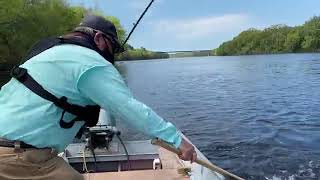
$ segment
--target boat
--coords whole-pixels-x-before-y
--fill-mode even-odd
[[[194,180],[223,180],[226,178],[220,174],[195,163],[192,163],[179,159],[177,155],[161,147],[157,146],[151,144],[151,140],[131,141],[122,141],[119,135],[119,131],[109,122],[113,122],[107,112],[102,110],[100,113],[99,121],[98,125],[89,129],[89,134],[95,136],[93,137],[88,136],[88,133],[85,133],[86,138],[71,144],[65,149],[64,153],[60,154],[74,169],[83,174],[84,178],[87,180],[112,180],[110,179],[125,180],[144,179],[151,180],[185,180],[189,179]],[[198,158],[210,162],[197,148]],[[89,144],[95,144],[94,148],[87,148]]]

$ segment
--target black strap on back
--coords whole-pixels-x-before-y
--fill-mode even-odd
[[[103,56],[101,51],[96,45],[92,39],[88,35],[84,34],[81,35],[83,36],[71,37],[67,38],[61,37],[53,37],[44,39],[38,42],[34,45],[32,47],[27,54],[28,55],[24,58],[24,62],[28,60],[46,50],[58,45],[67,44],[72,44],[77,45],[91,49],[97,52],[101,55]]]
[[[95,106],[89,105],[85,106],[85,107],[73,104],[67,102],[68,98],[64,96],[60,98],[55,96],[51,93],[46,90],[36,81],[28,74],[27,69],[19,67],[14,67],[11,71],[11,76],[16,79],[25,86],[33,92],[39,96],[49,101],[54,103],[59,108],[63,109],[62,115],[59,122],[61,127],[67,129],[72,128],[76,121],[85,121],[85,126],[91,127],[96,125],[99,117],[100,107],[96,105]],[[66,44],[74,44],[86,47],[92,49],[96,48],[92,44],[87,42],[80,39],[72,39],[54,38],[50,38],[41,41],[34,46],[28,54],[25,60],[28,60],[44,51],[57,45]],[[65,112],[71,113],[76,116],[72,121],[68,122],[64,121],[63,119]]]

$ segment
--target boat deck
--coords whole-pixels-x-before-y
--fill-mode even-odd
[[[178,174],[176,170],[164,169],[162,170],[149,170],[131,171],[117,172],[99,173],[85,174],[84,176],[86,180],[116,180],[114,179],[121,180],[149,180],[187,180],[190,178],[186,177],[181,176],[183,175]]]
[[[178,170],[181,169],[188,167],[190,163],[187,163],[183,161],[179,160],[179,158],[174,154],[162,148],[158,148],[159,154],[159,159],[161,160],[162,168],[163,169],[151,170],[146,170],[124,171],[116,172],[94,173],[86,174],[82,175],[84,176],[86,180],[115,180],[113,179],[122,180],[133,180],[137,179],[158,180],[187,180],[191,178],[185,174],[180,174]]]

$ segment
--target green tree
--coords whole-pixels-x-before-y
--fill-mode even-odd
[[[86,10],[79,8],[69,8],[63,0],[16,0],[14,1],[1,1],[0,7],[2,6],[0,14],[1,18],[0,21],[1,25],[0,34],[0,40],[1,44],[0,46],[1,58],[8,63],[15,64],[20,61],[32,44],[33,44],[40,39],[45,37],[61,35],[73,29],[79,22]]]
[[[261,31],[254,29],[250,29],[241,33],[231,41],[225,42],[220,45],[215,51],[216,55],[233,55],[256,54],[285,53],[296,52],[320,52],[320,17],[315,16],[306,22],[303,26],[291,27],[284,25],[275,25],[265,29]]]
[[[30,47],[36,42],[43,38],[63,35],[73,30],[80,22],[85,15],[89,13],[99,13],[80,7],[70,7],[65,0],[16,0],[12,1],[6,0],[0,0],[0,8],[0,63],[10,64],[14,65],[20,62]],[[112,21],[115,25],[117,29],[119,38],[122,42],[127,34],[116,17],[110,16],[106,16],[106,18]]]
[[[320,17],[315,16],[315,17],[312,18],[304,24],[304,39],[302,43],[302,48],[306,51],[310,51],[315,52],[319,51],[320,47]]]
[[[285,45],[284,43],[285,51],[288,52],[298,52],[301,48],[301,43],[303,39],[303,34],[302,36],[301,28],[296,28],[292,30],[291,30],[288,34],[286,38]]]

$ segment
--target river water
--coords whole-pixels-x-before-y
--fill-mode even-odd
[[[138,99],[150,106],[161,116],[177,125],[188,138],[214,163],[234,173],[247,179],[320,179],[320,54],[287,54],[283,55],[251,56],[219,57],[204,57],[146,61],[122,62],[118,64],[119,69],[124,76],[130,88]],[[144,136],[138,134],[129,138],[140,138]]]
[[[307,179],[320,179],[320,54],[289,54],[285,55],[223,57],[206,57],[145,61],[121,62],[117,65],[133,93],[137,98],[151,107],[161,116],[177,125],[188,138],[214,163],[234,173],[247,179],[288,179],[292,180]],[[139,134],[132,134],[132,130],[126,130],[130,132],[129,139],[139,139],[147,137]],[[0,78],[0,84],[8,79],[2,74]],[[123,125],[119,121],[118,126]]]

